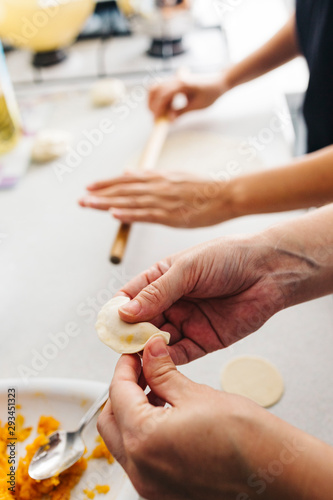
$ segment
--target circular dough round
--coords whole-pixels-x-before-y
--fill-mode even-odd
[[[221,381],[222,387],[226,392],[244,396],[250,399],[263,407],[267,408],[277,403],[282,397],[284,390],[284,385],[282,377],[276,368],[269,362],[264,359],[250,356],[244,356],[235,359],[228,363],[224,369],[221,376]]]
[[[120,100],[125,96],[126,92],[126,88],[124,84],[121,80],[115,79],[103,79],[94,83],[91,92],[91,96],[92,102],[94,106],[99,107],[109,106],[115,103]]]
[[[41,131],[36,135],[32,148],[31,157],[34,162],[41,163],[45,163],[57,159],[65,154],[69,146],[71,141],[71,137],[69,133],[65,131],[48,129]]]

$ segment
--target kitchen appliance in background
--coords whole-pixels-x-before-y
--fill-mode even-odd
[[[7,64],[16,90],[19,94],[35,89],[51,90],[51,86],[84,85],[89,86],[96,78],[107,77],[125,79],[132,82],[140,81],[150,72],[166,75],[176,72],[182,67],[186,67],[192,72],[216,72],[229,63],[229,55],[225,32],[220,24],[213,5],[205,0],[191,0],[191,10],[179,8],[170,21],[168,34],[173,39],[181,38],[186,51],[176,57],[166,57],[171,52],[164,50],[165,57],[152,57],[147,53],[151,43],[150,38],[159,37],[161,33],[159,25],[155,26],[149,13],[161,14],[161,7],[156,7],[154,0],[129,0],[128,5],[134,3],[141,8],[147,4],[146,10],[141,10],[141,14],[135,14],[135,11],[124,8],[124,0],[99,0],[93,13],[87,20],[76,40],[67,50],[68,57],[62,63],[47,67],[36,67],[31,65],[30,53],[26,50],[13,50],[7,53]],[[170,14],[169,9],[163,13]],[[47,0],[54,2],[59,0]]]
[[[99,0],[96,5],[94,12],[88,19],[76,40],[86,40],[98,38],[104,40],[111,37],[126,36],[130,35],[131,33],[129,22],[119,9],[116,0]]]
[[[95,0],[13,0],[6,2],[2,2],[0,13],[0,37],[13,46],[32,50],[34,54],[33,59],[33,64],[38,67],[53,65],[66,58],[66,49],[76,38],[83,25],[92,12],[95,5]]]
[[[151,44],[147,51],[150,56],[162,58],[168,58],[185,53],[185,48],[183,44],[183,37],[188,31],[193,24],[191,12],[191,4],[190,0],[146,0],[140,2],[136,0],[118,0],[119,7],[130,20],[134,31],[145,32],[151,39]]]

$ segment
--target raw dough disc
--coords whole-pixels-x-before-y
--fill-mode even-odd
[[[94,106],[98,107],[109,106],[121,100],[126,94],[126,88],[122,81],[117,79],[103,79],[94,83],[91,92],[91,99]]]
[[[242,146],[245,141],[243,138],[231,137],[215,132],[207,131],[190,130],[184,131],[176,130],[169,133],[156,166],[157,171],[187,172],[206,177],[213,180],[229,180],[234,177],[263,169],[264,167],[259,155],[251,159],[248,155],[242,153]],[[140,156],[137,156],[130,161],[127,169],[136,172],[138,171],[137,167]]]
[[[277,403],[282,397],[284,390],[284,385],[282,377],[276,368],[270,363],[264,359],[250,356],[246,356],[233,359],[222,372],[221,379],[222,388],[227,392],[247,397],[260,405],[267,408]]]
[[[142,351],[149,340],[156,335],[162,336],[168,344],[170,340],[170,334],[159,329],[150,323],[145,322],[130,324],[121,320],[118,313],[118,308],[131,300],[127,297],[123,296],[119,296],[112,299],[103,306],[97,317],[96,330],[101,341],[120,354],[127,353],[136,353]]]
[[[69,146],[71,141],[71,136],[67,131],[47,129],[39,132],[36,136],[32,147],[31,158],[34,162],[41,163],[45,163],[57,159],[65,154]]]

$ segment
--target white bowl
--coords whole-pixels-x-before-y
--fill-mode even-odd
[[[66,430],[75,430],[80,419],[90,406],[107,388],[107,384],[98,382],[72,379],[50,378],[41,379],[33,378],[26,381],[22,379],[0,379],[0,418],[3,426],[8,417],[8,394],[13,394],[9,389],[15,388],[16,405],[22,406],[17,412],[25,416],[25,424],[36,429],[36,425],[41,415],[51,415],[61,422],[61,427]],[[82,491],[86,487],[91,488],[91,482],[110,485],[110,491],[106,494],[96,495],[94,500],[138,500],[138,495],[134,489],[120,465],[116,462],[106,467],[96,459],[88,462],[88,467],[77,485],[72,492],[72,498],[83,498]],[[98,434],[96,427],[96,418],[85,429],[83,436],[89,454],[96,445],[95,439]],[[25,447],[35,438],[35,431],[24,443],[17,443],[17,458],[25,454]]]

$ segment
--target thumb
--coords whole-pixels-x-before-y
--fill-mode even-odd
[[[119,312],[120,316],[124,321],[132,323],[150,320],[155,317],[164,312],[174,303],[186,293],[185,286],[187,281],[183,279],[183,272],[182,267],[174,264],[163,275],[144,288],[129,302],[119,308]]]
[[[147,383],[155,395],[174,406],[182,402],[191,392],[193,383],[178,371],[170,356],[164,340],[162,336],[155,336],[147,344],[143,353],[143,370],[145,377]]]

